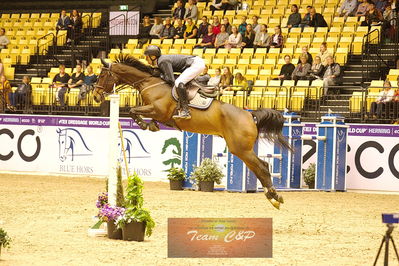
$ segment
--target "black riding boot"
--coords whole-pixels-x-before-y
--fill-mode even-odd
[[[177,93],[179,97],[179,102],[180,108],[178,111],[178,115],[174,115],[173,118],[176,119],[191,119],[191,116],[189,111],[188,102],[188,98],[186,89],[184,84],[182,83],[180,83],[176,89]]]

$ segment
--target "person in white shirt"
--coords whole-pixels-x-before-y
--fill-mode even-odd
[[[233,26],[232,29],[232,34],[229,36],[227,44],[226,44],[225,48],[229,49],[234,48],[239,48],[241,44],[242,40],[242,38],[241,33],[238,32],[238,28],[235,26]]]
[[[216,68],[218,69],[215,69],[215,76],[211,77],[208,82],[208,86],[219,86],[221,78],[221,72],[220,68]]]
[[[256,32],[254,43],[254,48],[265,48],[270,46],[271,41],[271,37],[267,32],[267,26],[266,24],[262,24],[260,27],[260,30],[257,34]]]
[[[0,50],[6,48],[7,46],[10,42],[6,35],[5,34],[5,30],[6,29],[2,28],[0,30]]]
[[[255,15],[255,16],[252,17],[252,26],[253,30],[255,33],[255,34],[259,32],[260,32],[260,24],[258,24],[258,21],[259,17]]]
[[[370,109],[370,116],[375,119],[378,118],[382,118],[382,114],[384,109],[385,111],[386,104],[392,101],[395,91],[391,86],[390,80],[386,80],[384,83],[384,89],[380,92],[379,96],[376,101],[371,104]]]

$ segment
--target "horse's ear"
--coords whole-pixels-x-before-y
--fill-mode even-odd
[[[106,62],[102,57],[101,59],[101,63],[105,66],[103,67],[110,68],[110,63]]]
[[[57,134],[58,132],[58,135],[61,131],[61,129],[59,127],[56,131]]]

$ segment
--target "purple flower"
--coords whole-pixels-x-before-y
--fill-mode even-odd
[[[96,204],[96,207],[99,209],[101,209],[104,205],[108,203],[108,194],[105,192],[101,192],[103,193],[99,194]]]
[[[120,207],[116,207],[110,206],[108,203],[104,205],[103,206],[99,211],[99,212],[98,216],[101,217],[102,220],[106,222],[115,220],[119,217],[123,215],[125,212],[125,208]]]

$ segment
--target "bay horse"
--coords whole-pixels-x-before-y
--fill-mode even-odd
[[[172,87],[160,78],[158,70],[142,63],[130,55],[119,55],[114,63],[108,63],[102,60],[103,66],[93,93],[94,101],[99,102],[104,101],[104,93],[112,93],[114,86],[131,86],[139,91],[144,105],[131,108],[129,114],[141,129],[155,131],[159,130],[158,122],[178,129],[195,133],[217,135],[224,138],[230,152],[241,159],[260,181],[265,191],[266,198],[270,201],[275,208],[280,209],[280,203],[284,203],[282,196],[278,194],[273,186],[268,164],[259,158],[253,150],[254,145],[260,135],[270,141],[274,141],[284,147],[292,149],[282,134],[284,119],[282,114],[272,109],[261,109],[253,111],[247,111],[230,104],[215,100],[207,110],[201,110],[190,108],[191,120],[172,119],[178,103],[173,99],[171,91]],[[145,122],[142,117],[151,118],[150,122]]]

